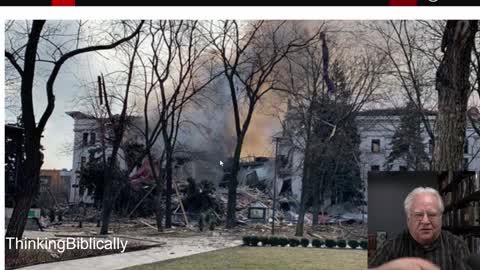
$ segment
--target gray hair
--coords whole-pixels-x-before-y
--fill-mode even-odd
[[[408,216],[409,214],[413,199],[416,195],[421,194],[430,194],[436,197],[438,202],[440,212],[443,213],[444,209],[444,206],[443,201],[438,191],[430,187],[417,187],[412,191],[408,194],[404,202],[404,207],[406,215]]]

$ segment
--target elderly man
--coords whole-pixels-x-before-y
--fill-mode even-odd
[[[377,251],[376,255],[369,260],[369,267],[378,270],[409,270],[414,269],[423,270],[438,269],[437,266],[443,270],[471,270],[463,261],[469,254],[467,246],[463,240],[447,231],[442,231],[442,215],[444,208],[442,200],[438,192],[431,188],[417,187],[405,199],[404,206],[407,218],[408,231],[404,232],[392,240],[386,241],[382,247]]]

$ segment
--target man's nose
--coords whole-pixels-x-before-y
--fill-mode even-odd
[[[424,213],[421,220],[422,223],[429,223],[431,222],[429,218],[428,217],[427,213]]]

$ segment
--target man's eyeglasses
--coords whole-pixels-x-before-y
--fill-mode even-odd
[[[441,215],[442,214],[430,212],[414,212],[416,213],[412,213],[412,215],[411,215],[414,220],[419,221],[423,220],[423,219],[426,214],[429,221],[430,219],[430,221],[438,219]]]

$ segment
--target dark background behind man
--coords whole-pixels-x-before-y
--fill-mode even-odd
[[[406,217],[403,203],[407,195],[416,187],[421,186],[438,187],[438,179],[436,174],[432,172],[369,172],[368,179],[368,211],[369,215],[368,226],[368,234],[375,234],[379,231],[387,232],[387,238],[391,239],[406,229]]]

